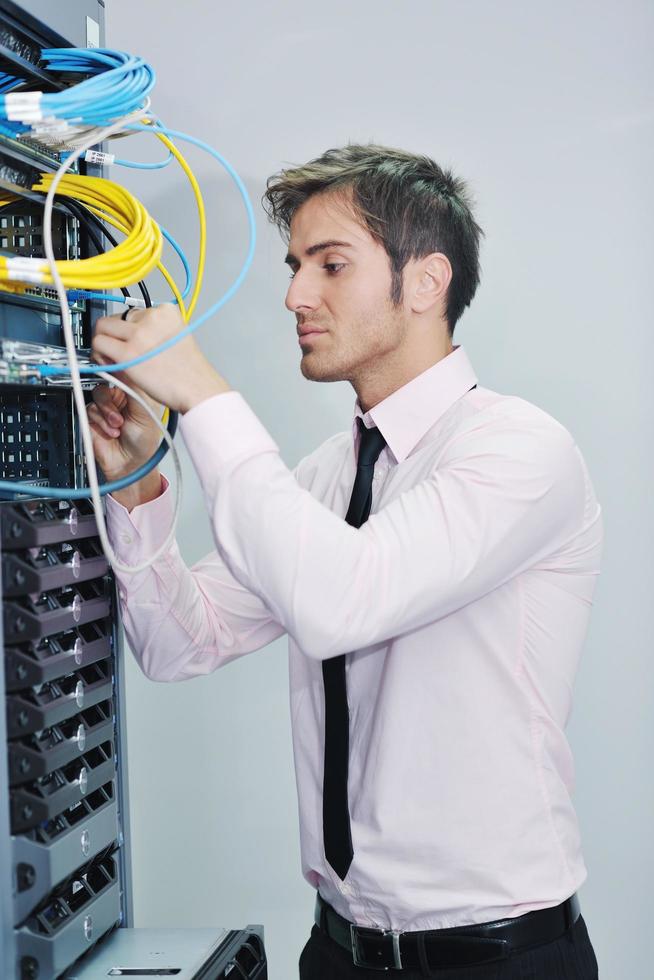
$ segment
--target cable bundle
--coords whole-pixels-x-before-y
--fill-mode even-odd
[[[0,72],[0,95],[8,92],[19,85],[23,84],[23,80],[3,72]]]
[[[141,57],[117,50],[105,49],[54,48],[42,50],[42,58],[48,71],[83,73],[92,76],[66,90],[49,95],[43,94],[43,109],[59,118],[72,119],[97,126],[106,124],[137,109],[145,107],[145,99],[154,86],[156,78],[153,68]]]
[[[90,76],[64,90],[51,93],[41,92],[11,92],[0,96],[0,119],[6,120],[5,129],[14,135],[35,138],[49,146],[75,146],[94,129],[139,109],[147,110],[149,103],[148,95],[156,81],[155,71],[143,58],[120,51],[108,49],[52,48],[41,51],[45,70],[57,73],[81,73]]]
[[[65,157],[55,174],[44,174],[33,190],[46,192],[43,222],[43,242],[46,259],[0,257],[0,289],[25,289],[24,283],[54,283],[60,305],[63,331],[68,359],[68,369],[56,364],[42,364],[38,370],[42,378],[70,373],[72,389],[88,471],[88,488],[38,487],[13,481],[0,481],[0,491],[56,498],[62,496],[77,499],[91,495],[103,549],[116,569],[135,572],[148,566],[173,541],[181,491],[181,472],[172,441],[177,419],[177,413],[170,411],[167,427],[153,415],[163,432],[164,441],[149,461],[122,479],[99,485],[80,373],[93,373],[107,382],[118,385],[139,402],[141,397],[116,377],[116,373],[148,359],[177,343],[217,312],[238,290],[251,265],[255,247],[256,227],[253,209],[243,182],[227,161],[214,149],[195,137],[164,127],[158,119],[140,107],[110,125],[87,133]],[[127,132],[149,132],[162,142],[178,161],[189,179],[196,198],[200,223],[200,245],[196,280],[188,308],[158,260],[162,246],[162,232],[140,204],[123,188],[111,181],[68,173],[69,168],[85,153],[104,140]],[[79,270],[83,267],[99,277],[106,274],[106,279],[95,278],[91,288],[121,288],[147,274],[157,264],[168,280],[180,307],[186,326],[175,336],[142,355],[120,364],[79,366],[65,287],[80,285]],[[206,224],[201,192],[191,169],[170,136],[182,139],[206,151],[222,165],[237,185],[247,211],[249,235],[247,256],[240,272],[228,290],[193,323],[188,322],[199,296],[204,270]],[[118,560],[107,537],[101,495],[121,489],[142,478],[157,465],[169,447],[172,451],[178,476],[178,487],[173,524],[165,540],[155,554],[136,566],[126,566]],[[56,261],[52,240],[52,211],[57,193],[75,199],[77,208],[84,207],[96,218],[114,226],[127,235],[127,240],[106,254],[72,262]],[[158,240],[148,261],[136,269],[136,262],[143,255],[128,255],[125,250],[136,233],[147,238],[148,223]],[[115,258],[120,248],[125,261],[120,275],[115,279],[107,268],[107,259]],[[0,206],[8,200],[0,195]],[[85,56],[97,53],[84,51]]]
[[[58,260],[56,265],[65,287],[91,290],[119,288],[143,280],[156,266],[161,269],[172,287],[174,284],[160,263],[163,245],[163,238],[159,227],[142,204],[123,187],[115,182],[95,177],[67,174],[60,181],[57,192],[82,204],[98,217],[126,235],[124,240],[106,252],[82,260]],[[54,281],[46,259],[0,256],[0,290],[22,293],[28,284],[51,285]],[[39,182],[31,190],[47,194],[53,180],[53,174],[42,174]],[[13,196],[5,195],[0,200],[0,205],[9,203]],[[181,302],[178,291],[174,288],[177,300]]]

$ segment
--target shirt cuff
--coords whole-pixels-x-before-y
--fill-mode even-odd
[[[137,565],[153,554],[163,543],[172,523],[174,508],[173,493],[166,478],[162,475],[162,493],[152,500],[136,506],[130,511],[109,494],[106,497],[106,521],[109,540],[118,558],[126,564]]]
[[[236,461],[245,460],[264,452],[279,452],[278,446],[241,394],[236,391],[229,391],[211,397],[201,402],[185,413],[179,424],[184,440],[205,492],[211,496],[215,494],[221,468]]]

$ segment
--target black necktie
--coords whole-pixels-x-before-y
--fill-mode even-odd
[[[325,696],[325,740],[323,790],[323,827],[325,854],[329,863],[342,880],[346,877],[353,857],[348,798],[349,724],[345,667],[346,654],[322,661],[322,667]],[[367,429],[359,416],[360,440],[356,474],[349,506],[345,519],[352,526],[359,527],[369,518],[372,499],[372,483],[374,466],[386,441],[377,428]]]

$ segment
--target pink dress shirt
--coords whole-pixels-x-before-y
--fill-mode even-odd
[[[174,546],[146,572],[117,575],[126,636],[143,672],[155,681],[179,681],[207,674],[287,633],[289,638],[290,697],[304,876],[339,913],[358,924],[400,930],[436,929],[515,916],[564,901],[587,877],[573,802],[574,765],[564,730],[571,710],[573,684],[587,629],[603,543],[602,515],[582,456],[571,434],[552,416],[524,399],[479,387],[467,353],[460,346],[363,415],[365,425],[377,425],[388,442],[375,467],[371,518],[358,530],[344,521],[356,470],[358,401],[351,430],[334,435],[290,471],[273,440],[239,392],[231,391],[203,401],[183,417],[180,428],[203,487],[217,549],[189,569]],[[350,716],[349,796],[354,859],[343,882],[326,863],[322,844],[323,694],[321,660],[346,652]],[[110,497],[107,502],[111,540],[124,562],[138,563],[161,543],[173,511],[168,484],[160,497],[129,512]]]

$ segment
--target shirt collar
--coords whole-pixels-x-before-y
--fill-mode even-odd
[[[357,397],[352,425],[354,445],[356,452],[359,438],[357,418],[361,417],[366,427],[378,426],[398,464],[405,459],[428,431],[458,399],[477,383],[477,377],[465,350],[461,345],[456,345],[450,353],[377,404],[367,412],[363,413]]]

